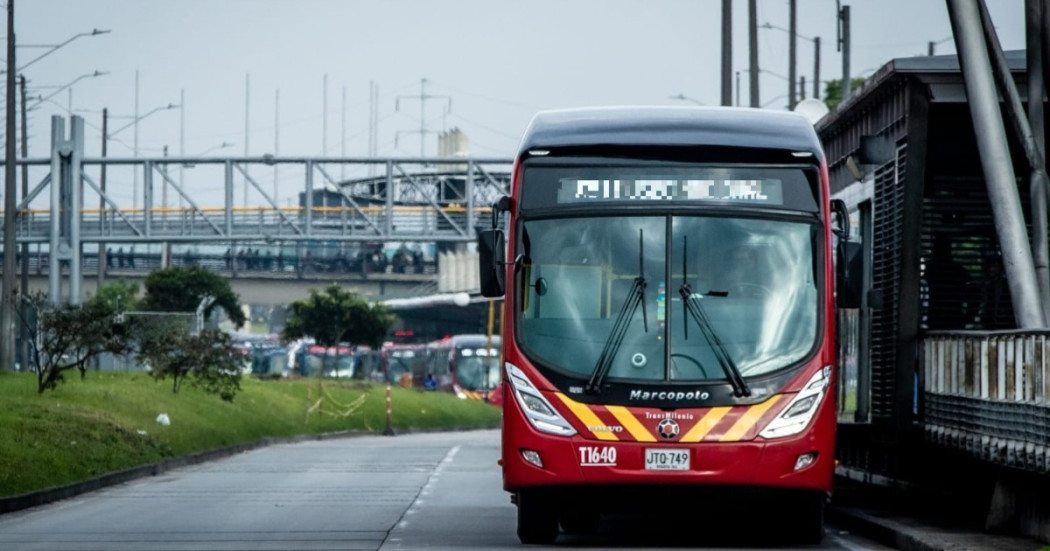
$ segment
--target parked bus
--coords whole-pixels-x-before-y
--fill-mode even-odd
[[[411,344],[385,343],[382,348],[380,364],[386,381],[392,384],[396,384],[405,387],[422,386],[426,356],[426,347],[422,344]]]
[[[625,511],[686,511],[700,523],[706,510],[722,514],[730,499],[746,495],[748,519],[780,523],[796,540],[819,541],[823,535],[823,513],[832,488],[835,434],[833,250],[853,250],[832,242],[847,222],[840,202],[830,202],[825,158],[811,123],[800,114],[743,109],[684,108],[604,108],[542,112],[533,119],[523,138],[513,171],[512,194],[493,205],[493,228],[478,233],[482,294],[505,297],[502,450],[503,483],[517,505],[517,534],[523,543],[550,543],[562,532],[594,530],[601,514]]]
[[[430,378],[434,389],[451,391],[461,398],[491,401],[491,394],[500,381],[499,355],[500,337],[494,336],[490,338],[485,335],[454,335],[428,344],[424,377]]]

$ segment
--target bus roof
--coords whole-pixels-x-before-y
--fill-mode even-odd
[[[565,147],[634,146],[721,146],[755,149],[767,149],[811,152],[819,159],[823,158],[820,143],[812,125],[804,116],[792,112],[745,108],[717,107],[674,107],[640,106],[636,107],[605,107],[542,111],[533,118],[522,139],[520,151]]]

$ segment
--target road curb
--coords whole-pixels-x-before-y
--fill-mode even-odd
[[[860,535],[896,549],[904,551],[943,551],[952,548],[940,543],[930,541],[917,530],[912,530],[900,523],[892,520],[876,516],[855,508],[831,506],[828,511],[829,518],[838,525]]]
[[[83,481],[19,495],[0,498],[0,515],[51,503],[141,478],[158,475],[173,469],[194,465],[227,457],[266,446],[311,441],[368,436],[382,436],[381,432],[355,430],[315,434],[306,434],[287,437],[273,437],[261,439],[251,442],[198,452],[185,456],[105,474]],[[492,430],[492,428],[483,428],[444,427],[440,428],[398,428],[395,434],[405,434],[435,432],[451,432],[475,430]]]
[[[304,435],[280,438],[266,438],[251,442],[198,452],[185,456],[105,474],[83,481],[10,497],[0,498],[0,514],[8,513],[51,503],[141,478],[157,475],[173,469],[207,462],[270,445],[373,435],[377,433],[360,431],[339,432]]]

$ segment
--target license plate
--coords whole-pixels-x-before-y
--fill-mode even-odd
[[[686,449],[659,449],[647,448],[645,451],[645,470],[689,470],[690,466],[690,450]]]

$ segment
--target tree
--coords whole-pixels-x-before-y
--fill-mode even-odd
[[[236,349],[230,336],[223,331],[205,330],[196,335],[189,335],[180,331],[165,331],[155,333],[142,342],[138,357],[149,364],[152,377],[159,381],[172,378],[172,393],[178,393],[183,383],[188,380],[192,386],[211,394],[218,394],[223,400],[231,401],[240,389],[241,367],[244,359]]]
[[[82,305],[53,305],[48,302],[45,294],[39,293],[26,299],[31,303],[36,314],[36,320],[22,318],[22,322],[31,332],[32,362],[38,378],[38,393],[57,388],[58,383],[64,380],[64,372],[73,369],[80,371],[81,379],[85,378],[87,365],[95,358],[104,353],[122,355],[131,352],[131,347],[124,322],[120,320],[116,310],[102,300],[94,300]]]
[[[216,307],[221,307],[237,328],[246,323],[246,318],[240,307],[239,300],[226,279],[200,266],[190,267],[173,267],[156,270],[148,275],[145,281],[146,295],[141,306],[147,310],[177,312],[195,312],[202,300],[207,296],[214,297],[215,301],[204,310],[205,317],[209,316]]]
[[[827,81],[824,94],[824,101],[830,110],[834,110],[842,100],[842,79]],[[866,80],[864,77],[855,77],[851,79],[851,90],[855,91],[862,87]]]
[[[118,280],[106,284],[98,290],[95,296],[90,298],[88,302],[98,303],[102,306],[111,310],[116,315],[131,310],[137,309],[140,301],[137,295],[139,291],[139,287],[137,283],[129,283],[123,280]]]
[[[282,338],[287,341],[307,336],[313,337],[318,344],[327,348],[336,346],[341,342],[366,345],[373,348],[379,348],[383,339],[396,320],[392,312],[386,307],[377,303],[371,303],[351,291],[345,291],[336,285],[331,285],[322,292],[311,290],[308,298],[290,303],[285,327],[282,333]]]

